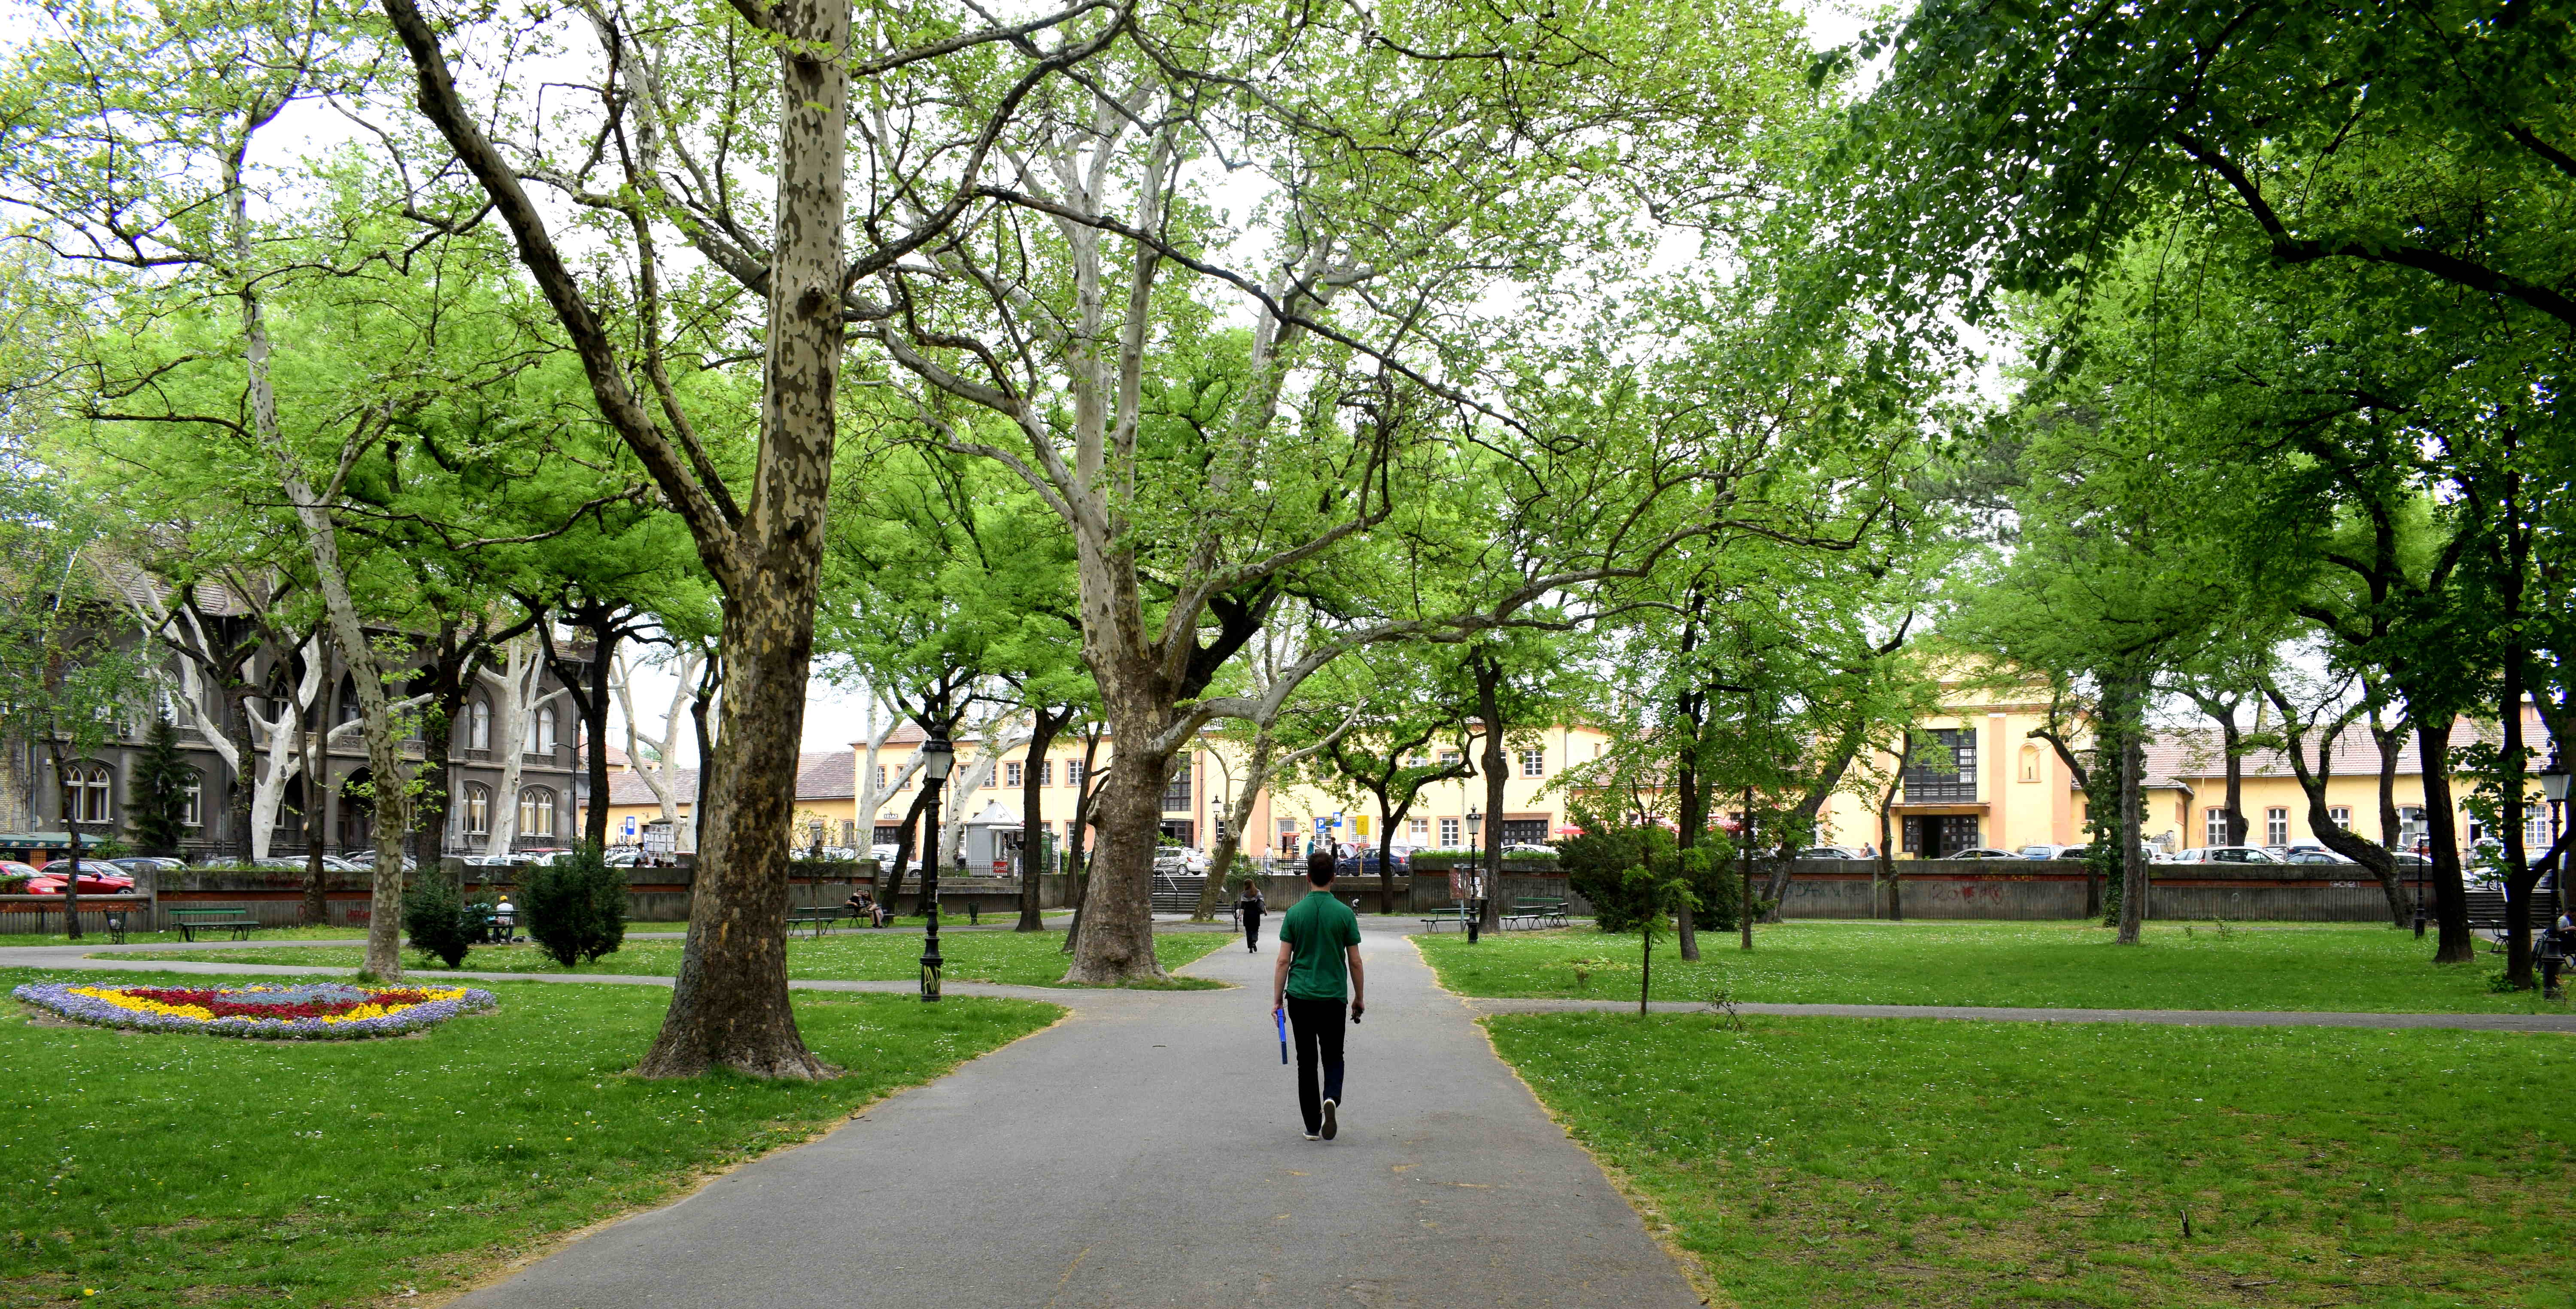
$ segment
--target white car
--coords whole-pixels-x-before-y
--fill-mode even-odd
[[[1800,860],[1857,860],[1867,858],[1857,848],[1837,846],[1820,846],[1800,850],[1795,857]]]
[[[2263,848],[2247,846],[2205,846],[2182,850],[2169,857],[2167,862],[2175,864],[2248,864],[2275,865],[2283,861]]]

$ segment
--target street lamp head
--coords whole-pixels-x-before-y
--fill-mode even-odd
[[[1480,811],[1472,807],[1465,815],[1465,823],[1467,832],[1472,839],[1480,835],[1483,817]]]
[[[2539,779],[2546,797],[2551,802],[2562,802],[2567,798],[2569,775],[2558,749],[2553,742],[2550,757],[2540,772]]]
[[[952,742],[944,737],[934,737],[926,740],[921,749],[926,773],[934,783],[944,783],[952,770],[955,760],[955,750]]]

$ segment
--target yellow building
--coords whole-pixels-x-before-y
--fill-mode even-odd
[[[1566,767],[1601,757],[1608,738],[1587,726],[1552,726],[1513,741],[1501,817],[1483,822],[1480,844],[1539,844],[1563,835],[1568,825],[1569,801],[1558,784]],[[1339,798],[1321,786],[1291,785],[1265,788],[1251,808],[1244,854],[1302,855],[1318,840],[1374,847],[1381,834],[1373,797]],[[1210,733],[1186,753],[1166,788],[1162,827],[1165,835],[1187,848],[1210,849],[1218,838],[1221,815],[1245,772],[1248,749]],[[964,789],[947,800],[969,815],[1018,821],[1029,752],[1023,747],[1005,750],[988,773],[981,769],[981,741],[959,739],[953,782]],[[1396,834],[1394,845],[1409,849],[1468,849],[1465,816],[1484,807],[1486,785],[1479,779],[1439,782],[1422,791]],[[1086,751],[1082,738],[1062,737],[1037,762],[1041,820],[1058,841],[1070,838]],[[892,844],[916,793],[910,785],[882,793],[873,826],[875,843]],[[880,787],[897,779],[922,738],[909,726],[891,737],[878,754]],[[1105,769],[1114,757],[1114,745],[1104,739],[1092,766]],[[1456,751],[1436,746],[1425,753],[1431,761]]]
[[[2084,844],[2086,798],[2053,746],[2030,734],[2048,724],[2048,705],[1958,687],[1945,714],[1926,719],[1916,730],[1918,762],[1906,770],[1888,812],[1887,831],[1900,856],[1931,857],[1972,848],[2017,851],[2027,846]],[[2216,729],[2164,731],[2152,739],[2146,757],[2144,836],[2162,852],[2225,843],[2225,758]],[[2287,759],[2277,750],[2251,752],[2242,762],[2241,809],[2247,821],[2246,845],[2275,846],[2315,841],[2307,800]],[[2328,792],[2329,810],[2371,840],[2381,838],[2378,798],[2379,750],[2365,728],[2346,730],[2334,745]],[[1879,793],[1864,774],[1828,803],[1819,842],[1861,849],[1880,841]],[[2403,825],[2400,840],[2411,847],[2423,835],[2421,766],[2410,735],[2397,763],[2394,793]],[[2544,848],[2549,840],[2546,810],[2535,784],[2527,844]],[[2492,725],[2463,720],[2453,730],[2454,751],[2495,735]],[[2464,809],[2457,809],[2454,826],[2464,846],[2488,836]],[[2526,737],[2545,752],[2546,732],[2526,705]],[[1872,763],[1879,782],[1898,770],[1895,755],[1883,752]],[[2474,781],[2454,776],[2453,802],[2465,799]],[[1941,746],[1948,747],[1948,767],[1939,763]]]

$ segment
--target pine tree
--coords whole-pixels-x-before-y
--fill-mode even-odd
[[[184,833],[188,788],[198,780],[180,755],[175,729],[167,715],[155,721],[136,767],[128,808],[129,826],[137,847],[148,854],[176,856]]]

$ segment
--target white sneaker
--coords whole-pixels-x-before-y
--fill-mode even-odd
[[[1319,1134],[1315,1132],[1308,1132],[1304,1134],[1306,1140],[1313,1141],[1320,1139]]]
[[[1337,1133],[1337,1102],[1332,1099],[1325,1099],[1322,1103],[1322,1119],[1321,1138],[1327,1140],[1334,1139]]]

